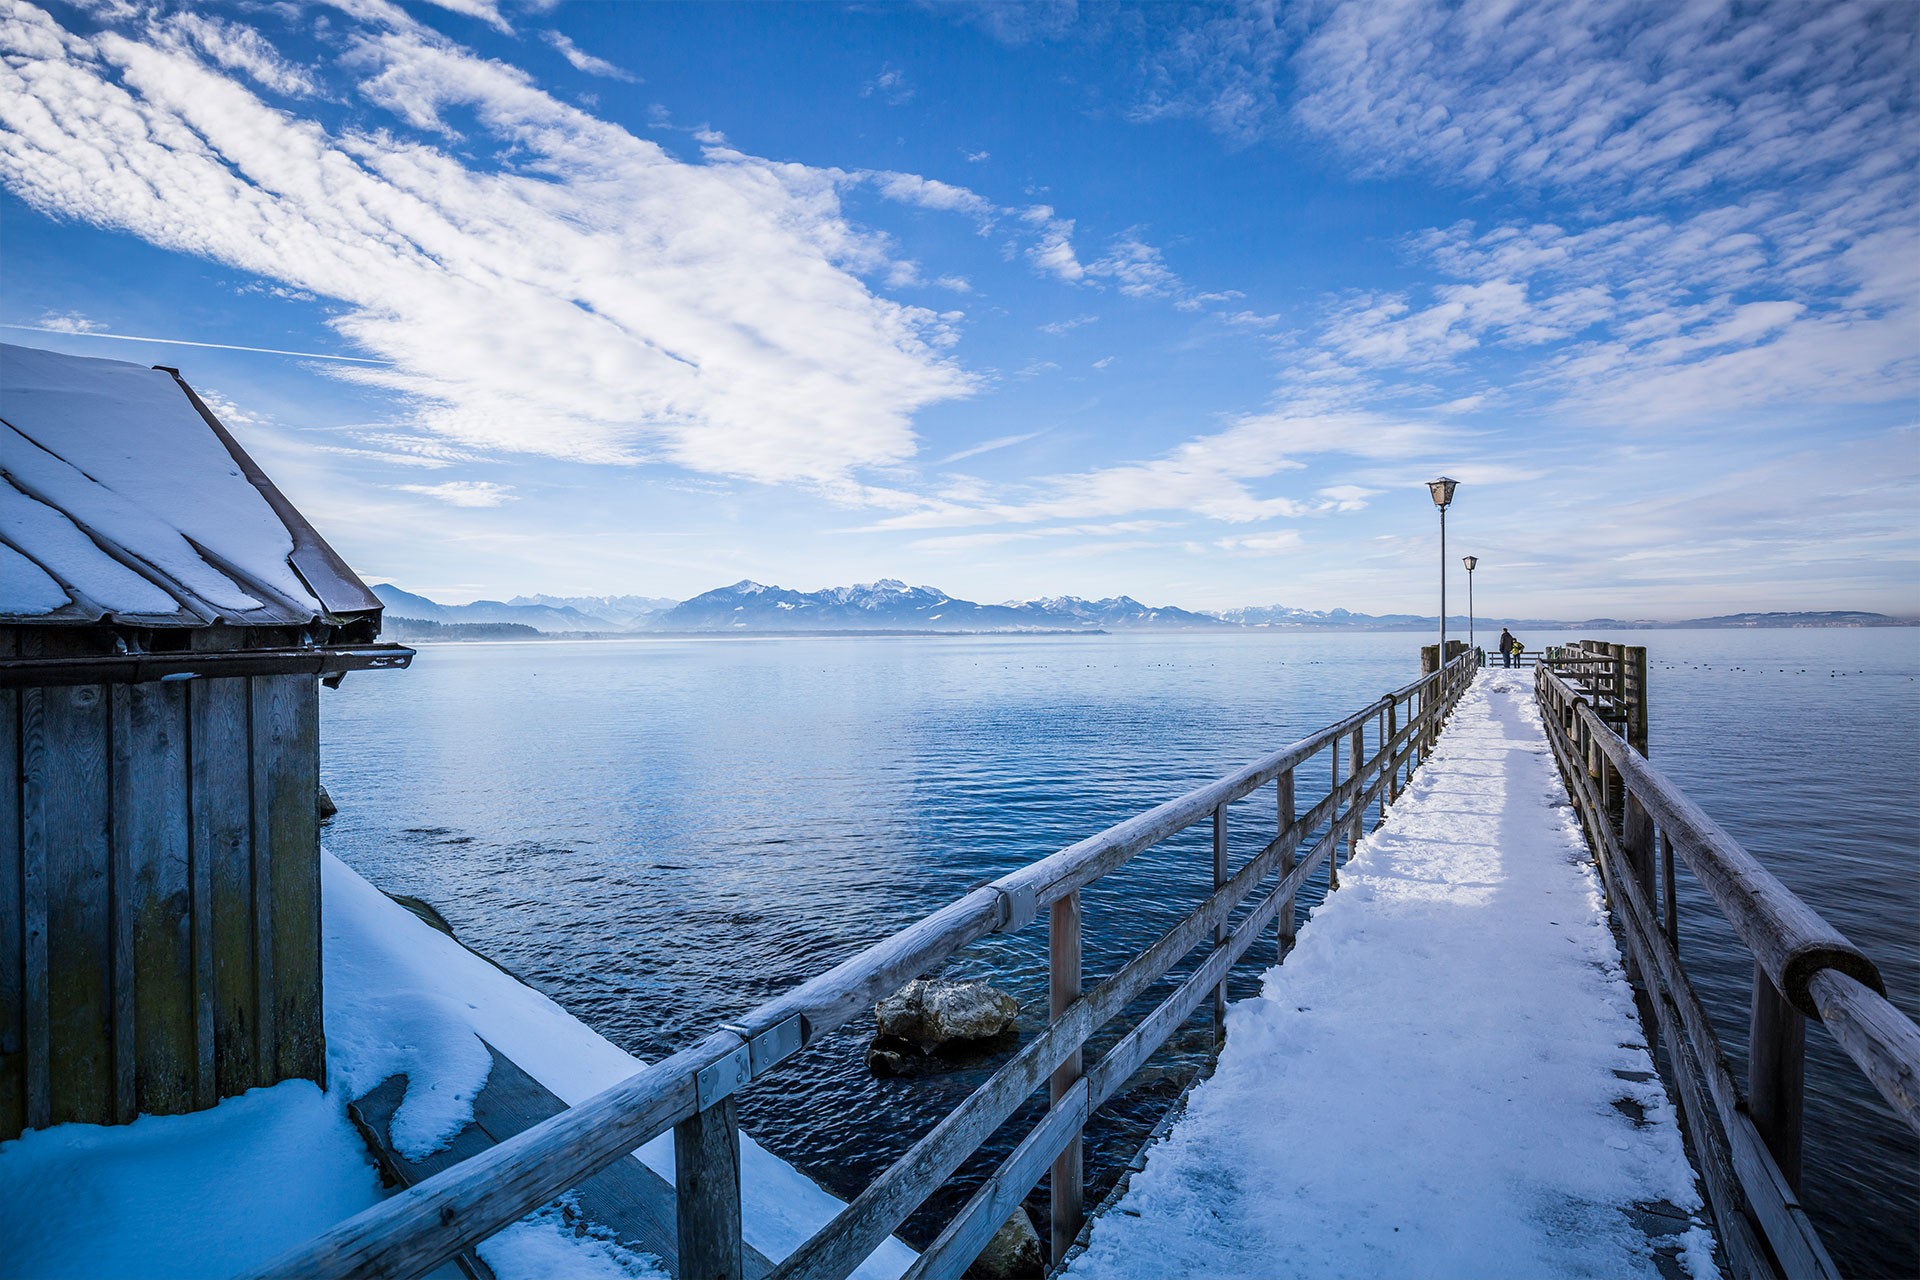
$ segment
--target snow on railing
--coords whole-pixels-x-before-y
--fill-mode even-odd
[[[1549,739],[1606,884],[1652,1044],[1665,1036],[1674,1079],[1724,1246],[1738,1276],[1837,1276],[1837,1271],[1799,1201],[1806,1020],[1820,1020],[1908,1126],[1920,1131],[1920,1030],[1886,1000],[1880,974],[1870,959],[1807,906],[1696,805],[1619,732],[1633,726],[1614,646],[1586,646],[1567,661],[1536,669],[1536,693]],[[1755,959],[1747,1091],[1742,1094],[1680,959],[1674,858],[1682,859]],[[1644,651],[1640,651],[1640,731],[1644,735]]]
[[[837,1280],[848,1275],[1044,1085],[1052,1106],[913,1264],[911,1277],[959,1277],[1024,1196],[1050,1171],[1053,1257],[1059,1261],[1084,1227],[1081,1136],[1088,1120],[1206,1000],[1213,998],[1217,1044],[1228,972],[1275,920],[1281,958],[1292,943],[1295,895],[1324,860],[1330,889],[1338,885],[1338,846],[1356,842],[1369,811],[1380,815],[1431,749],[1445,718],[1475,674],[1471,659],[1465,657],[1256,762],[989,883],[606,1091],[333,1227],[258,1273],[266,1278],[414,1277],[508,1225],[671,1127],[675,1130],[677,1229],[683,1275],[739,1278],[743,1272],[736,1093],[901,987],[989,934],[1015,932],[1048,915],[1051,1022],[819,1231],[773,1269],[776,1280]],[[1213,827],[1213,892],[1161,938],[1092,990],[1081,989],[1080,891],[1148,849],[1204,821]],[[1082,1046],[1198,946],[1211,946],[1198,968],[1088,1069]],[[1229,805],[1271,785],[1275,791],[1275,834],[1258,854],[1230,873],[1226,837]],[[1326,751],[1330,790],[1304,812],[1295,812],[1295,771]],[[1235,911],[1277,874],[1277,882],[1234,924]]]

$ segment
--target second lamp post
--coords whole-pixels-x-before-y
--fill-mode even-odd
[[[1477,565],[1477,557],[1470,555],[1463,558],[1463,563],[1469,577],[1469,651],[1473,651],[1475,647],[1474,624],[1475,619],[1473,601],[1473,573]]]

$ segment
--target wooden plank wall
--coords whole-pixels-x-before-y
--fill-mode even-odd
[[[191,1111],[255,1086],[297,1077],[324,1082],[317,812],[317,683],[311,676],[289,675],[0,691],[0,1140],[61,1121],[124,1122],[140,1114]]]

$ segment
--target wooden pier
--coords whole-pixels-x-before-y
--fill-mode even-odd
[[[1736,1277],[1831,1277],[1839,1274],[1798,1198],[1803,1135],[1806,1022],[1820,1021],[1902,1120],[1920,1133],[1920,1030],[1889,1003],[1875,964],[1778,881],[1621,733],[1645,735],[1645,658],[1622,664],[1616,647],[1593,644],[1569,651],[1560,671],[1548,664],[1536,669],[1536,689],[1548,737],[1604,878],[1651,1035],[1666,1043],[1672,1076],[1730,1267]],[[1703,888],[1754,958],[1746,1089],[1741,1090],[1682,962],[1678,867]],[[1638,669],[1638,707],[1634,682],[1622,674]]]
[[[987,884],[612,1088],[482,1150],[324,1233],[258,1274],[275,1277],[420,1276],[672,1128],[676,1137],[675,1237],[682,1280],[743,1276],[750,1263],[741,1239],[737,1094],[772,1071],[806,1070],[808,1046],[981,939],[1046,924],[1052,988],[1049,1024],[810,1239],[767,1272],[780,1280],[845,1278],[1039,1092],[1051,1105],[907,1271],[911,1277],[958,1277],[1028,1192],[1048,1179],[1053,1265],[1063,1262],[1086,1227],[1081,1141],[1088,1120],[1186,1020],[1207,1005],[1222,1017],[1226,976],[1269,937],[1260,967],[1285,957],[1293,937],[1296,894],[1317,873],[1337,887],[1341,860],[1409,785],[1477,671],[1463,656],[1259,761]],[[1831,1275],[1831,1265],[1793,1196],[1800,1036],[1807,1018],[1822,1019],[1907,1123],[1920,1130],[1920,1033],[1884,1000],[1873,965],[1767,874],[1645,760],[1645,657],[1585,645],[1536,666],[1536,702],[1602,872],[1657,1032],[1694,1076],[1674,1082],[1735,1276]],[[1196,826],[1212,830],[1212,891],[1165,934],[1096,986],[1083,983],[1080,892],[1150,848]],[[1672,878],[1676,856],[1709,890],[1751,948],[1766,988],[1755,1009],[1758,1075],[1743,1094],[1727,1070],[1678,962]],[[1086,1042],[1197,951],[1199,965],[1096,1062],[1084,1061]],[[1226,834],[1246,823],[1272,834],[1253,857],[1233,867]]]

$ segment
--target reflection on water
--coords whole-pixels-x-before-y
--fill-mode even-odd
[[[1402,634],[658,640],[428,647],[409,673],[355,677],[325,699],[325,777],[343,811],[327,830],[328,846],[384,887],[430,899],[462,935],[634,1053],[656,1059],[994,876],[1205,781],[1345,714],[1416,675],[1419,637]],[[1917,992],[1912,764],[1902,731],[1920,707],[1918,632],[1640,632],[1652,655],[1654,754],[1704,806],[1880,962],[1909,1012]],[[864,1028],[849,1027],[742,1097],[744,1120],[758,1138],[844,1195],[854,1192],[991,1071],[991,1063],[917,1081],[873,1080],[863,1066]],[[1817,1098],[1810,1116],[1809,1196],[1847,1270],[1913,1272],[1913,1146],[1865,1138],[1841,1107]],[[1209,833],[1201,829],[1152,851],[1087,895],[1088,979],[1112,971],[1202,897],[1210,882]],[[1097,1195],[1117,1172],[1207,1048],[1203,1014],[1089,1133],[1088,1165]],[[950,968],[999,982],[1023,1001],[1025,1033],[1044,1015],[1044,929],[976,944]],[[1704,926],[1682,940],[1690,964],[1702,964],[1730,1042],[1744,1026],[1746,967]],[[1252,855],[1272,825],[1270,795],[1235,806],[1234,859]],[[969,1188],[1008,1147],[1003,1142],[955,1181]],[[1831,1043],[1817,1030],[1808,1037],[1820,1072]],[[1300,782],[1303,809],[1326,785],[1318,778]],[[1831,1131],[1844,1159],[1820,1154]],[[1249,965],[1235,994],[1256,987]]]

